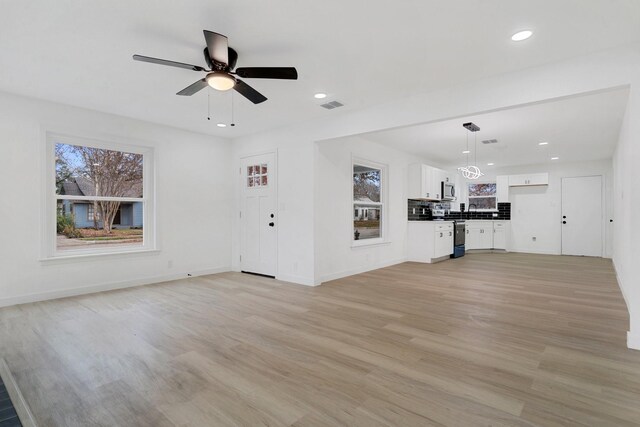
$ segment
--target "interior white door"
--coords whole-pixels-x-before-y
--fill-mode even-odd
[[[589,176],[587,177],[571,177],[562,179],[562,254],[601,257],[602,253],[602,176]]]
[[[266,275],[275,277],[277,265],[277,227],[276,206],[276,176],[275,153],[258,155],[242,158],[240,174],[241,178],[241,205],[240,220],[241,236],[240,265],[242,271]]]

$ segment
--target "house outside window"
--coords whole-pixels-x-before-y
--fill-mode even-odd
[[[358,246],[384,242],[385,198],[385,166],[365,161],[354,160],[352,167],[353,207],[353,245]]]
[[[497,210],[497,188],[496,183],[468,183],[468,203],[467,210]]]
[[[44,259],[79,255],[104,254],[156,249],[153,219],[153,151],[148,148],[59,135],[47,134],[47,188],[55,188],[54,192],[47,192],[47,203],[52,214],[47,220],[45,238],[43,244]]]

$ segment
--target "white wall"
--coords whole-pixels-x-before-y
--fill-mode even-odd
[[[321,257],[321,244],[316,241],[320,230],[315,229],[315,216],[319,213],[313,194],[317,183],[312,169],[317,155],[315,142],[380,130],[459,117],[600,90],[632,84],[637,79],[640,63],[640,44],[635,44],[615,49],[495,76],[453,87],[359,110],[349,110],[349,103],[341,109],[327,111],[325,118],[244,137],[234,140],[234,156],[236,169],[240,154],[273,150],[278,152],[280,179],[278,186],[280,206],[278,265],[278,277],[307,285],[320,283],[323,272],[316,268]],[[631,329],[640,334],[640,287],[638,283],[639,272],[629,270],[631,262],[616,262],[620,276],[629,278],[620,282],[623,288],[634,288],[638,295],[633,299],[627,298],[630,310],[636,318]],[[239,242],[234,236],[233,253],[234,268],[238,268]],[[640,122],[637,106],[629,121]],[[637,145],[638,125],[634,124],[631,130]],[[625,176],[631,176],[632,166],[624,158],[628,170]],[[640,203],[640,195],[634,194],[634,203]],[[619,258],[626,249],[619,247],[617,251]],[[300,177],[310,177],[302,185]],[[236,219],[233,228],[237,231],[238,223]],[[236,210],[239,202],[236,197]]]
[[[638,176],[640,161],[640,66],[635,69],[635,80],[632,84],[626,114],[624,119],[618,144],[613,160],[614,178],[614,232],[613,259],[621,288],[630,312],[630,330],[628,336],[628,346],[640,350],[640,231],[638,213],[640,213],[640,180]]]
[[[521,252],[547,254],[561,254],[561,181],[563,177],[572,177],[602,175],[603,181],[603,216],[602,227],[603,235],[603,255],[610,258],[612,254],[613,231],[609,219],[613,218],[613,186],[612,163],[610,159],[600,161],[568,163],[551,163],[515,166],[482,171],[486,174],[480,181],[485,182],[495,182],[496,175],[506,175],[545,172],[549,173],[549,186],[515,187],[509,187],[509,200],[511,204],[511,232],[510,251]],[[536,241],[532,241],[532,237],[536,237]]]
[[[182,277],[188,274],[230,270],[232,185],[229,180],[231,149],[229,141],[162,126],[72,107],[0,93],[0,178],[3,194],[0,200],[0,306],[41,299]],[[88,258],[81,261],[40,261],[41,253],[40,247],[41,204],[44,200],[42,185],[44,130],[94,136],[98,139],[121,141],[153,147],[156,155],[156,209],[159,252],[151,254],[119,255]]]
[[[317,269],[320,281],[322,282],[406,261],[408,165],[422,161],[415,156],[357,137],[349,137],[317,143],[315,163],[316,189],[315,201],[316,213]],[[386,201],[385,221],[386,229],[386,243],[370,246],[353,247],[352,162],[353,157],[386,165],[386,179],[383,190]]]

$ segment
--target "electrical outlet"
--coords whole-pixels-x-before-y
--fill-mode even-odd
[[[416,212],[416,208],[414,208],[416,207],[412,208],[412,214],[414,214],[415,216]]]
[[[499,217],[498,216],[498,213],[492,213],[492,217],[495,218]]]

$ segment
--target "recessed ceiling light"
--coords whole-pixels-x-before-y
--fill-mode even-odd
[[[493,163],[487,163],[488,166],[492,166],[495,164]]]
[[[516,33],[512,35],[511,40],[514,41],[522,41],[527,39],[531,37],[533,33],[531,30],[524,30]]]
[[[464,154],[469,154],[470,152],[470,150],[465,150],[461,153]]]
[[[557,160],[560,158],[558,157],[552,157],[551,160]]]
[[[542,146],[550,144],[547,142],[539,142],[538,145]]]
[[[319,99],[323,99],[327,97],[327,94],[325,93],[320,93],[322,92],[314,94],[314,98]]]
[[[226,124],[222,123],[218,123],[217,126],[221,128],[223,128],[227,126]]]

